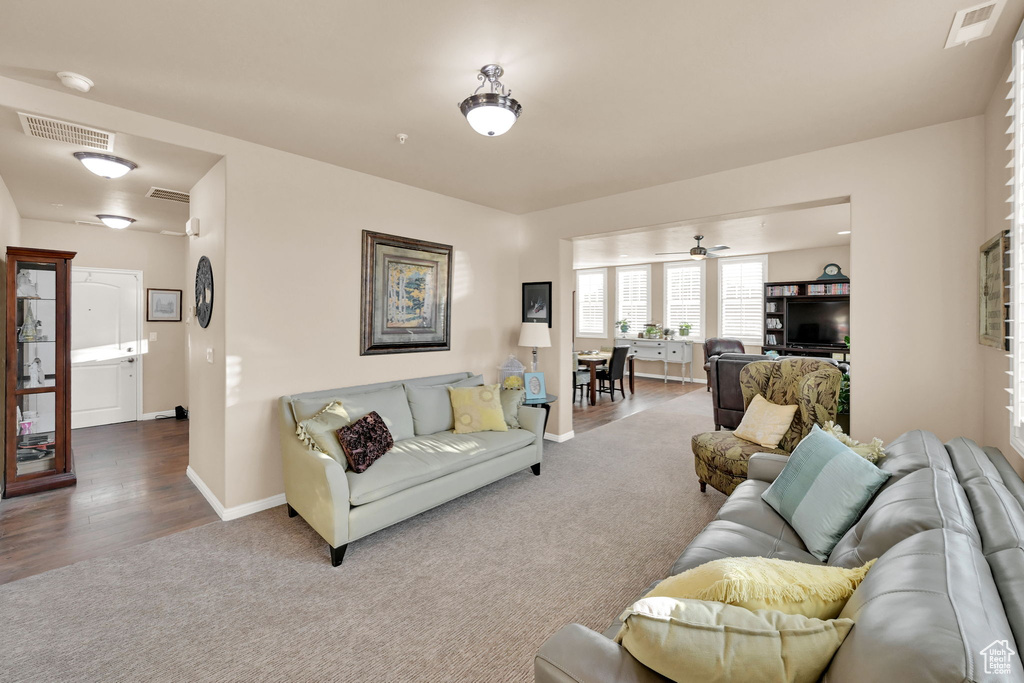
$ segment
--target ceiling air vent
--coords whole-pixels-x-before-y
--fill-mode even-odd
[[[151,187],[145,196],[152,198],[178,202],[188,204],[190,200],[190,195],[186,192],[177,191],[163,188]]]
[[[167,230],[161,230],[159,234],[173,236],[186,236],[186,233],[182,232],[178,232]]]
[[[88,225],[102,227],[106,227],[103,223],[89,221],[79,220],[75,220],[74,223],[81,225]]]
[[[55,119],[19,112],[19,117],[26,135],[33,137],[68,143],[81,147],[108,152],[113,152],[115,134],[98,129]]]
[[[967,44],[972,41],[989,36],[993,30],[1006,0],[991,0],[956,12],[945,46],[947,49],[953,47]]]

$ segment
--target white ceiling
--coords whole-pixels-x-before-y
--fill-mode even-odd
[[[97,214],[123,215],[137,219],[127,230],[155,232],[166,230],[184,234],[184,225],[189,216],[188,204],[145,197],[152,186],[189,193],[192,186],[220,159],[216,155],[116,132],[113,154],[137,163],[139,167],[119,179],[106,179],[90,173],[72,154],[78,151],[98,151],[67,143],[31,137],[24,133],[17,112],[0,106],[0,174],[11,193],[20,214],[23,218],[72,223],[77,220],[98,222]]]
[[[55,71],[74,70],[93,78],[97,86],[83,97],[201,127],[485,205],[521,213],[706,174],[981,113],[1009,56],[1009,42],[1024,14],[1024,0],[1008,0],[994,35],[962,48],[942,49],[955,12],[975,0],[870,0],[682,2],[678,0],[564,0],[385,2],[314,0],[292,3],[275,0],[184,0],[170,4],[117,0],[83,4],[57,0],[5,3],[0,11],[0,75],[60,90]],[[474,90],[478,68],[491,61],[505,66],[505,82],[523,105],[522,119],[502,138],[486,138],[471,131],[456,105]],[[410,135],[405,146],[396,142],[398,132]]]
[[[723,217],[694,220],[603,234],[598,236],[577,238],[574,242],[574,269],[658,262],[689,260],[688,250],[695,245],[694,235],[704,235],[702,246],[728,245],[729,249],[712,252],[721,257],[752,255],[812,248],[850,245],[851,234],[838,234],[850,230],[850,205],[844,199],[821,206],[784,207],[737,217]],[[656,255],[658,252],[685,252],[681,254]]]

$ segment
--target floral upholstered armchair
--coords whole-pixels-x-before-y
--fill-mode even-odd
[[[776,448],[767,448],[735,436],[730,431],[714,431],[693,435],[691,444],[701,491],[705,491],[708,483],[728,496],[747,476],[747,466],[750,455],[760,452],[776,453],[788,455],[809,432],[814,424],[822,425],[827,421],[836,419],[839,391],[842,374],[836,366],[820,359],[800,357],[787,357],[776,361],[758,361],[750,363],[740,370],[740,382],[745,409],[758,393],[772,403],[780,405],[797,405],[798,409],[789,428]]]

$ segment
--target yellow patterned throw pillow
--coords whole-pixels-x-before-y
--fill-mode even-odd
[[[728,681],[768,681],[810,683],[818,681],[855,622],[849,619],[822,620],[770,610],[753,611],[721,603],[660,597],[647,597],[633,604],[621,617],[623,625],[615,639],[635,658],[649,668],[678,683],[724,683]]]
[[[747,408],[740,424],[734,432],[735,436],[758,444],[763,447],[775,449],[791,425],[797,409],[797,405],[778,405],[770,402],[760,395],[756,395]]]
[[[662,581],[644,597],[664,597],[722,602],[752,610],[766,609],[821,619],[833,619],[837,617],[874,562],[873,559],[862,567],[850,569],[760,557],[736,557],[714,560]]]
[[[507,431],[498,385],[493,384],[476,387],[449,388],[449,392],[454,416],[454,433],[461,434],[488,431]]]

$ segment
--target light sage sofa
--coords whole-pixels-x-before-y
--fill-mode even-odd
[[[999,451],[960,437],[944,444],[932,433],[912,430],[892,442],[878,466],[892,474],[859,519],[836,546],[825,564],[849,568],[879,558],[839,615],[857,622],[821,678],[826,683],[854,683],[884,681],[943,683],[1024,681],[1019,644],[1024,642],[1024,483]],[[821,565],[786,522],[760,496],[786,464],[787,455],[759,454],[750,458],[748,478],[736,487],[713,521],[692,540],[668,571],[672,576],[722,557],[761,556]],[[616,619],[602,635],[577,623],[564,626],[545,641],[534,658],[536,683],[666,683],[667,679],[643,665],[612,640],[622,624]],[[1003,660],[992,659],[993,651],[1002,649]],[[746,680],[758,680],[755,671]]]
[[[341,564],[347,544],[528,467],[540,475],[545,411],[537,407],[519,406],[517,415],[521,428],[505,432],[452,433],[447,387],[458,382],[464,385],[483,384],[482,379],[467,372],[327,390],[280,397],[279,406],[284,483],[289,516],[299,515],[328,542],[333,566]],[[395,441],[394,447],[364,472],[357,474],[331,457],[304,445],[296,435],[297,423],[314,415],[332,400],[339,400],[354,419],[375,409],[386,421]]]

